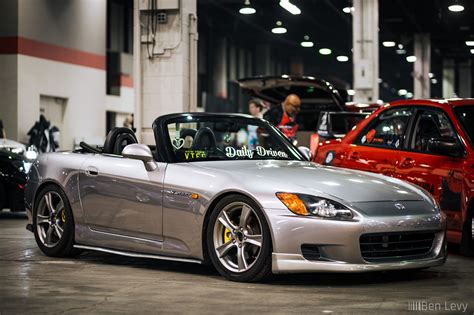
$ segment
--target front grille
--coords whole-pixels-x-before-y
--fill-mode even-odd
[[[405,232],[383,233],[377,233],[365,234],[360,237],[360,248],[362,256],[365,260],[370,262],[393,261],[411,259],[417,259],[425,257],[430,253],[436,232],[432,231],[424,231],[422,232]]]

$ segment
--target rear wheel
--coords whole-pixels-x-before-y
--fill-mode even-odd
[[[42,189],[38,196],[33,212],[33,230],[35,237],[37,243],[42,252],[49,256],[58,257],[67,257],[76,255],[79,251],[74,248],[74,221],[70,205],[66,195],[57,185],[48,185]]]
[[[232,195],[224,198],[219,202],[211,215],[207,229],[207,246],[212,263],[220,274],[232,281],[251,282],[260,280],[267,276],[271,273],[271,235],[264,215],[262,211],[252,200],[246,197],[237,195]]]
[[[463,226],[461,245],[461,253],[467,256],[474,256],[474,217],[472,209],[471,210]]]

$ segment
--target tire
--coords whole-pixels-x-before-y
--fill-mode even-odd
[[[7,197],[5,189],[3,184],[0,184],[0,211],[2,211],[5,207],[6,209],[7,203]]]
[[[254,201],[249,198],[239,195],[229,195],[220,200],[212,212],[208,222],[206,237],[208,253],[212,263],[218,272],[228,280],[242,282],[255,282],[263,279],[271,274],[271,255],[272,249],[271,234],[265,216],[262,211]]]
[[[44,187],[40,192],[34,206],[33,213],[33,231],[38,246],[45,255],[53,257],[71,257],[77,255],[80,251],[74,248],[74,220],[68,199],[62,189],[55,185],[51,184]]]
[[[461,244],[460,250],[463,255],[473,257],[474,255],[474,232],[473,211],[471,210],[467,217],[467,218],[463,225]]]

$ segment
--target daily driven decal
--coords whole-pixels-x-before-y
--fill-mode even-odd
[[[287,158],[288,156],[285,152],[271,149],[266,149],[260,146],[257,146],[254,151],[249,149],[245,146],[244,145],[241,149],[237,149],[233,147],[227,147],[225,148],[225,152],[226,156],[230,158],[239,157],[248,157],[249,159],[253,159],[255,152],[258,156],[263,157],[278,157]]]

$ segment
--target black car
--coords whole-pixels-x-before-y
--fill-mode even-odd
[[[27,179],[27,173],[32,162],[23,156],[4,149],[0,149],[0,211],[3,209],[8,208],[12,211],[25,211],[24,200],[24,190]]]

